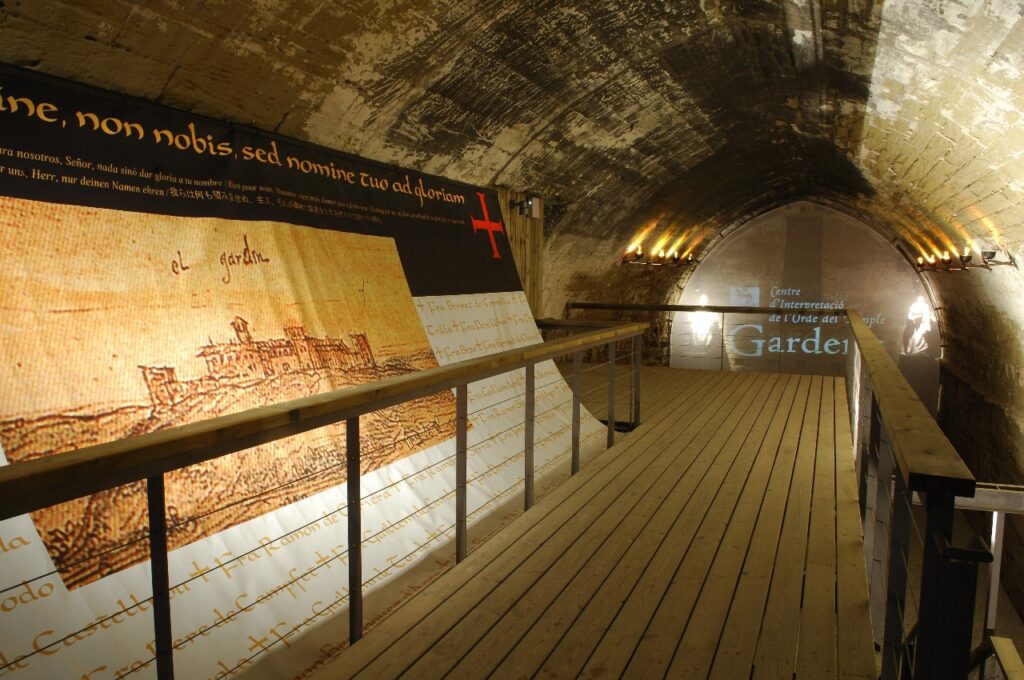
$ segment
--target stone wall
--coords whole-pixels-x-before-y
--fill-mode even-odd
[[[353,153],[478,184],[503,186],[546,197],[543,315],[560,315],[567,299],[668,302],[682,284],[674,270],[627,273],[617,266],[627,242],[646,225],[688,236],[699,256],[717,243],[721,233],[759,213],[800,198],[822,201],[872,224],[911,257],[972,243],[1024,256],[1022,226],[1024,218],[1024,23],[1018,0],[785,0],[777,3],[742,0],[509,2],[501,0],[242,2],[87,0],[0,0],[0,60],[203,114],[278,132]],[[949,336],[944,424],[980,477],[1020,481],[1024,470],[1024,271],[1007,269],[932,275]]]

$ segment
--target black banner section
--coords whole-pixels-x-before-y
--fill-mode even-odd
[[[242,220],[266,220],[394,238],[412,296],[499,292],[521,290],[495,192],[363,159],[277,135],[226,124],[172,109],[0,64],[0,195],[34,200],[176,216],[203,216]]]

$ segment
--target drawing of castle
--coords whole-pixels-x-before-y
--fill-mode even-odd
[[[249,322],[237,315],[230,323],[236,335],[230,342],[214,343],[212,339],[200,349],[196,356],[204,358],[208,374],[197,379],[179,380],[174,367],[164,366],[140,366],[154,409],[176,405],[191,396],[215,390],[223,384],[252,379],[266,379],[274,376],[309,371],[336,370],[377,369],[377,363],[365,333],[349,333],[349,344],[341,338],[314,338],[309,335],[304,325],[297,322],[284,327],[285,337],[254,341],[249,329]]]
[[[147,405],[141,397],[132,403],[85,405],[70,412],[56,411],[29,418],[0,419],[6,455],[15,462],[193,423],[248,409],[374,381],[438,365],[431,352],[415,341],[371,348],[366,333],[347,333],[346,338],[312,337],[301,323],[286,323],[281,337],[254,340],[247,320],[237,316],[229,322],[234,334],[230,340],[199,345],[194,354],[205,362],[205,368],[182,380],[172,365],[139,365],[150,398]],[[167,540],[173,550],[344,483],[347,471],[336,463],[345,446],[345,423],[336,423],[167,473],[166,478],[167,505],[181,518],[194,518],[179,524]],[[120,487],[33,512],[32,518],[65,586],[72,590],[149,559],[146,529],[134,519],[146,513],[145,493],[126,493]],[[449,389],[362,415],[359,434],[368,455],[360,463],[364,474],[455,436],[455,397]]]

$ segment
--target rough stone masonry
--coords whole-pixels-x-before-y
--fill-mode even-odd
[[[698,256],[714,247],[723,232],[757,214],[799,198],[820,201],[868,222],[911,256],[971,244],[1024,256],[1021,246],[1024,184],[1024,11],[1017,0],[783,0],[646,0],[531,2],[444,0],[242,2],[4,0],[0,2],[0,60],[222,119],[271,130],[360,155],[476,183],[532,191],[547,198],[545,314],[558,315],[567,299],[670,300],[684,282],[670,269],[640,276],[616,265],[633,234],[654,220],[689,237]],[[946,335],[942,424],[980,479],[1024,484],[1024,271],[1003,268],[957,275],[930,274]],[[1024,521],[1010,521],[1004,573],[1020,607],[1024,609]]]

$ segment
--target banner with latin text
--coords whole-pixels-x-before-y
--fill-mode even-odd
[[[12,464],[541,342],[516,272],[495,192],[5,67],[0,68],[0,307],[0,465]],[[347,639],[347,566],[344,425],[339,423],[166,474],[175,666],[180,678],[305,677],[337,655]],[[155,677],[146,494],[141,481],[0,522],[0,678]],[[370,625],[453,562],[455,395],[446,391],[366,415],[361,421],[365,617]],[[469,389],[470,540],[477,543],[520,510],[523,472],[523,375],[521,370],[472,384]],[[537,369],[536,461],[540,492],[568,474],[571,395],[554,363]],[[602,449],[601,424],[586,416],[582,427],[585,457]]]

